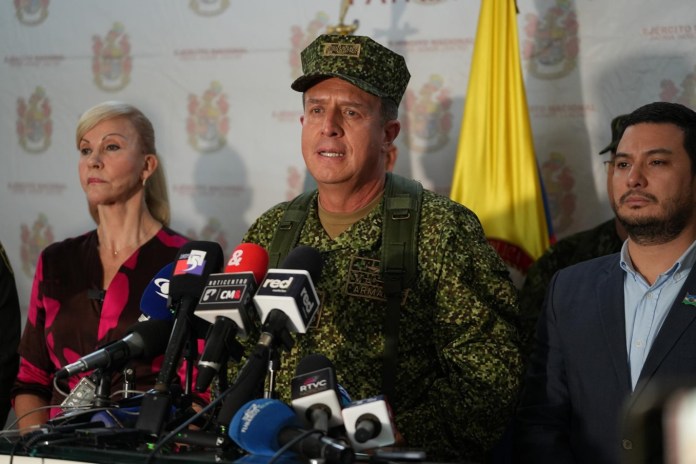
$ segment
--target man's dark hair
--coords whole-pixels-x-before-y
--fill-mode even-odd
[[[638,108],[624,118],[621,124],[620,136],[619,141],[627,127],[642,123],[659,123],[672,124],[680,128],[684,134],[684,138],[683,145],[690,158],[692,174],[696,174],[696,112],[681,104],[668,102],[654,102]]]

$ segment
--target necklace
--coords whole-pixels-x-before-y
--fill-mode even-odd
[[[128,245],[120,249],[121,250],[114,249],[112,253],[113,253],[113,256],[118,256],[119,252],[130,249],[132,247],[136,248],[139,243],[140,242],[138,242],[137,241],[135,245]]]
[[[155,223],[146,230],[145,235],[145,240],[140,241],[139,237],[134,243],[124,246],[119,249],[111,248],[111,253],[113,257],[117,257],[119,254],[125,250],[128,250],[136,248],[143,243],[150,237],[150,233],[153,229],[157,223]],[[105,248],[110,248],[105,245]]]

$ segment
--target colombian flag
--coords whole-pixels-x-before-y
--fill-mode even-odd
[[[520,61],[516,17],[516,6],[514,0],[482,0],[475,44],[450,198],[474,210],[482,224],[487,238],[507,264],[523,272],[548,248],[553,237],[546,211],[543,190],[535,155]]]

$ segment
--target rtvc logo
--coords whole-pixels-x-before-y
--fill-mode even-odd
[[[326,379],[320,379],[316,377],[310,377],[299,387],[300,393],[308,393],[312,391],[317,390],[322,391],[328,388],[328,383]]]

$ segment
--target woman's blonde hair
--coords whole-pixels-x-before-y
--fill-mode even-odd
[[[85,134],[98,124],[106,120],[117,118],[124,118],[131,122],[138,134],[143,154],[151,154],[159,158],[155,145],[155,133],[151,122],[140,110],[129,104],[117,101],[106,101],[87,110],[81,116],[76,129],[76,144],[79,150],[80,142]],[[146,181],[145,188],[145,199],[146,205],[151,215],[165,226],[169,226],[170,216],[170,211],[164,169],[161,162],[158,162],[157,168]],[[99,222],[96,206],[90,205],[90,213],[95,222]]]

